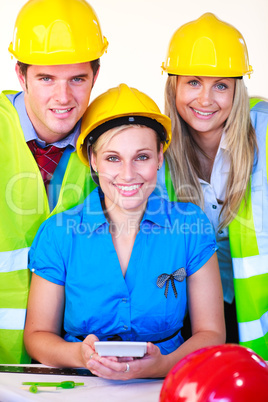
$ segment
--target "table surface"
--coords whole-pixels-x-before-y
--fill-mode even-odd
[[[64,375],[46,374],[20,373],[13,373],[0,372],[0,402],[44,401],[48,400],[53,401],[79,401],[116,402],[130,402],[134,401],[145,402],[158,402],[161,388],[163,383],[163,379],[140,379],[124,381],[115,381],[102,379],[97,377]],[[22,382],[61,382],[66,381],[83,382],[85,386],[79,386],[72,389],[61,389],[40,391],[35,394],[23,389]],[[35,368],[42,367],[47,367],[42,365],[29,365],[25,366],[21,365],[20,367],[31,367]]]

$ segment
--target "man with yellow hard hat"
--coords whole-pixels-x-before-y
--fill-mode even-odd
[[[98,19],[92,7],[84,0],[68,0],[68,8],[65,0],[29,0],[20,10],[15,24],[13,40],[10,44],[9,51],[17,60],[15,69],[23,92],[5,91],[0,94],[0,122],[1,132],[0,149],[1,178],[0,189],[1,195],[0,252],[0,363],[16,364],[31,362],[23,346],[23,334],[30,278],[27,266],[29,249],[39,226],[50,214],[69,209],[82,202],[91,189],[89,183],[90,170],[80,162],[75,149],[77,137],[80,133],[80,121],[88,105],[92,88],[96,80],[99,69],[99,59],[106,50],[109,43],[102,34]]]

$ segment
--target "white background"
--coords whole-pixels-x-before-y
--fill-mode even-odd
[[[158,104],[162,111],[164,103],[163,98],[166,74],[162,75],[160,66],[165,59],[169,41],[174,32],[183,24],[197,18],[206,12],[213,12],[219,18],[235,26],[243,35],[248,47],[250,63],[253,67],[254,72],[249,80],[246,76],[245,81],[250,95],[268,97],[268,0],[127,0],[89,0],[99,18],[103,33],[107,38],[109,42],[108,52],[101,57],[101,71],[92,94],[92,99],[109,88],[124,82],[150,95]],[[20,89],[14,70],[15,61],[11,59],[7,49],[12,39],[13,29],[16,17],[21,7],[25,4],[25,0],[0,0],[0,49],[1,59],[0,90],[9,89]],[[68,7],[68,0],[66,0],[66,7]]]

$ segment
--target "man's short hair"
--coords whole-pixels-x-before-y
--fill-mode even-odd
[[[26,78],[28,68],[30,65],[31,64],[22,63],[24,62],[17,61],[17,65],[19,66],[20,73]],[[94,78],[100,66],[100,58],[97,59],[90,62],[93,73],[93,78]]]

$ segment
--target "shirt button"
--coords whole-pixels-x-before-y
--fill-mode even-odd
[[[127,327],[129,326],[125,325],[123,326],[124,330],[127,330],[129,328]]]
[[[122,300],[123,303],[126,303],[127,301],[126,297],[125,299],[124,297]]]
[[[213,210],[214,209],[217,209],[217,206],[216,205],[212,205]]]

